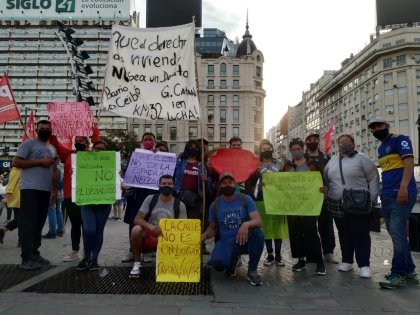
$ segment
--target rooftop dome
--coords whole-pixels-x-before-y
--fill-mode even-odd
[[[247,55],[251,55],[257,48],[255,44],[252,39],[252,36],[249,31],[248,20],[248,13],[247,15],[246,30],[244,36],[243,34],[243,39],[239,45],[237,51],[236,57],[239,57]]]

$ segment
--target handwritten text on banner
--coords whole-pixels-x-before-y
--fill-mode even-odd
[[[160,28],[135,28],[113,25],[112,31],[101,107],[120,116],[139,118],[150,120],[197,120],[200,116],[199,104],[195,78],[194,35],[194,23],[179,26]]]

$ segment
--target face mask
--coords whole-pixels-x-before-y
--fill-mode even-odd
[[[301,151],[295,151],[290,154],[292,154],[292,158],[295,160],[299,160],[303,158],[304,154],[304,152],[300,150]]]
[[[53,133],[49,130],[41,130],[37,132],[38,136],[41,140],[46,141],[51,137],[51,133]]]
[[[190,157],[198,157],[200,152],[198,152],[200,151],[196,148],[192,149],[188,149],[187,152],[187,156]]]
[[[352,144],[341,144],[343,145],[339,145],[339,152],[343,155],[350,155],[352,152],[353,154],[354,148]]]
[[[165,196],[169,196],[173,193],[174,189],[173,187],[167,186],[160,186],[159,188],[159,192],[163,194]]]
[[[381,141],[385,140],[389,135],[389,129],[387,128],[381,130],[377,130],[373,132],[373,136],[377,139]]]
[[[310,142],[312,143],[307,143],[306,146],[310,151],[316,151],[314,150],[318,149],[319,143],[317,142]]]
[[[75,147],[77,151],[84,151],[86,149],[86,145],[81,143],[75,143]]]
[[[144,140],[142,143],[144,147],[146,150],[150,150],[153,149],[154,143],[154,141],[152,140]]]
[[[232,196],[235,192],[235,187],[229,186],[223,186],[225,187],[221,187],[220,190],[221,194],[225,196]]]
[[[261,152],[260,155],[261,158],[266,158],[264,159],[272,158],[273,152],[274,151],[263,151],[265,152]]]

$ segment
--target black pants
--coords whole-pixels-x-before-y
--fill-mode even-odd
[[[274,239],[274,252],[276,256],[280,255],[281,253],[282,239]],[[265,242],[266,247],[268,255],[269,254],[273,254],[273,250],[272,241],[271,239],[266,239]]]
[[[26,261],[36,259],[40,254],[38,250],[41,245],[41,239],[42,229],[45,223],[47,216],[50,198],[50,191],[45,191],[26,189],[20,191],[21,202],[20,215],[18,222],[19,232],[19,238],[21,242],[21,253],[22,261]]]
[[[71,234],[72,250],[75,251],[79,251],[80,247],[80,243],[82,234],[82,226],[81,207],[77,205],[71,201],[71,198],[65,198],[63,201],[62,205],[63,207],[66,211],[68,217],[69,217],[71,224]]]
[[[12,231],[18,227],[18,220],[20,213],[20,208],[11,208],[9,209],[13,210],[14,216],[13,220],[12,220],[5,225],[6,228],[10,231]]]
[[[287,216],[288,222],[290,243],[292,255],[293,258],[301,258],[306,257],[308,262],[313,262],[317,263],[322,261],[322,251],[320,238],[318,233],[317,220],[317,216]]]
[[[338,231],[339,238],[342,254],[342,262],[353,264],[355,254],[356,257],[356,261],[359,267],[370,266],[371,239],[370,236],[370,226],[371,216],[347,216],[343,218],[334,218]]]
[[[324,205],[321,210],[320,216],[318,218],[318,229],[321,240],[324,255],[325,254],[333,254],[335,247],[335,239],[333,223],[333,218],[331,214],[327,209],[325,205]]]

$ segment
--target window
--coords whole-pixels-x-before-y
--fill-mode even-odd
[[[173,153],[177,153],[176,146],[176,144],[170,144],[170,152]]]
[[[387,58],[383,60],[383,68],[388,68],[392,66],[392,60],[391,58]]]
[[[406,71],[400,71],[398,72],[397,73],[397,78],[406,78]]]
[[[420,79],[420,70],[416,70],[416,78],[419,79]]]
[[[385,96],[392,96],[393,94],[393,89],[387,89],[389,90],[385,90],[384,93]]]
[[[163,127],[161,126],[156,126],[156,140],[162,140],[163,136]]]
[[[407,119],[403,119],[405,120],[400,120],[399,123],[400,126],[408,126],[409,124],[409,120]]]
[[[261,106],[261,98],[258,96],[257,95],[254,99],[254,105],[258,107]]]
[[[221,142],[222,140],[226,140],[226,127],[220,127],[220,138]]]
[[[170,140],[175,141],[173,140],[177,140],[177,127],[170,127]]]
[[[208,74],[209,76],[213,76],[214,74],[214,65],[208,65]]]
[[[376,63],[372,68],[372,73],[374,73],[378,72],[378,66]]]
[[[226,95],[221,95],[220,98],[220,105],[222,106],[226,106],[227,104],[227,99]]]
[[[239,137],[239,127],[233,127],[233,137]]]
[[[262,76],[262,72],[261,67],[257,66],[256,67],[256,75],[257,77],[261,77]]]
[[[214,127],[207,127],[207,140],[214,140]]]
[[[398,88],[398,94],[403,94],[407,93],[407,87],[402,87]]]
[[[140,119],[138,118],[133,118],[132,123],[135,124],[139,124],[140,123]]]
[[[214,80],[208,80],[207,88],[212,89],[214,88]]]
[[[226,109],[221,109],[220,112],[220,123],[226,123]]]
[[[261,134],[261,129],[259,128],[255,128],[254,131],[254,141],[260,141],[262,137]]]
[[[151,133],[151,126],[145,126],[144,129],[144,133]]]
[[[139,136],[139,127],[134,127],[133,129],[133,133],[138,136]]]
[[[189,126],[189,139],[197,139],[198,137],[198,127],[196,126]]]
[[[220,88],[227,88],[226,80],[220,80]]]
[[[255,111],[254,116],[254,123],[258,124],[262,124],[262,115],[261,111]]]
[[[233,95],[232,104],[232,105],[237,106],[239,106],[239,95]]]
[[[235,75],[239,75],[239,65],[233,65],[233,73],[232,73],[235,77]]]
[[[239,88],[239,80],[233,80],[233,88]]]
[[[227,64],[224,63],[220,64],[220,75],[226,75],[226,65]]]
[[[399,106],[399,110],[407,110],[408,108],[408,103],[400,103]]]
[[[239,123],[239,110],[237,109],[233,109],[233,123]]]
[[[208,119],[208,123],[213,123],[214,121],[214,110],[212,109],[208,109],[207,113],[208,113],[207,117]]]
[[[404,65],[406,62],[406,56],[404,55],[399,55],[401,56],[397,56],[396,59],[397,65]]]
[[[392,73],[388,73],[384,74],[384,83],[388,83],[392,81]]]
[[[385,108],[386,113],[390,114],[394,114],[394,106],[393,104],[391,105],[386,105]]]
[[[207,98],[207,105],[212,106],[214,105],[214,95],[208,95]]]

